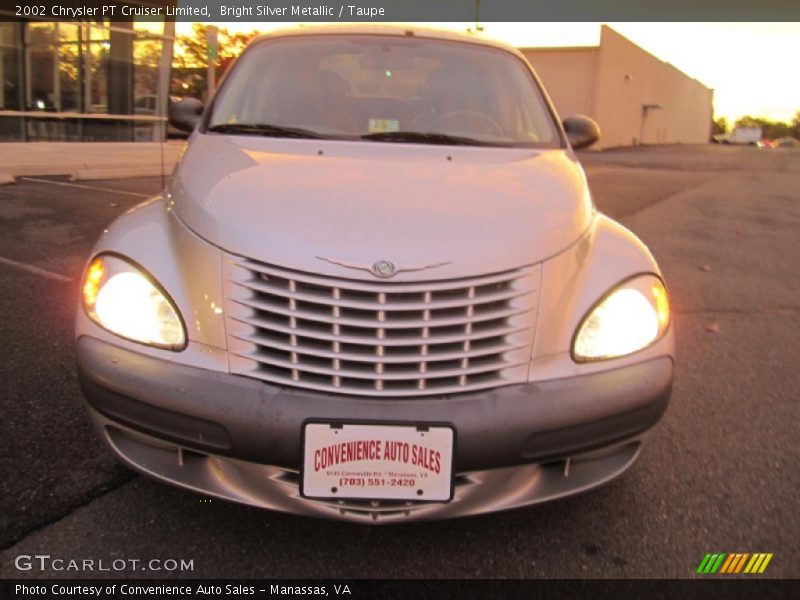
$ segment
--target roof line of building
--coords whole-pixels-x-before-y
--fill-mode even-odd
[[[577,45],[571,46],[563,46],[521,47],[518,49],[522,52],[569,52],[596,51],[600,50],[602,43],[602,30],[607,29],[614,34],[618,36],[651,58],[671,68],[690,80],[694,81],[709,90],[714,91],[701,81],[689,75],[674,65],[662,59],[633,41],[615,29],[606,24],[601,24],[601,40],[599,44],[582,46]]]
[[[634,46],[653,59],[671,68],[685,77],[694,81],[709,90],[713,90],[714,89],[707,86],[699,80],[689,75],[671,63],[667,62],[641,46],[630,39],[615,29],[606,24],[601,24],[601,43],[602,41],[602,30],[607,29],[614,34],[620,37],[630,44]]]
[[[599,49],[600,45],[588,45],[582,46],[577,45],[573,46],[541,46],[519,47],[520,52],[531,51],[572,51],[576,52],[581,51],[595,51]]]

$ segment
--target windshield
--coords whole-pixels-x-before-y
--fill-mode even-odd
[[[216,97],[206,130],[231,134],[340,139],[410,143],[518,146],[556,146],[561,145],[553,119],[527,67],[519,58],[503,50],[466,43],[411,37],[368,35],[319,35],[281,38],[259,42],[244,53]]]

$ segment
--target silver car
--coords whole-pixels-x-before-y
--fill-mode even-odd
[[[122,462],[150,477],[210,496],[279,511],[370,523],[456,517],[519,507],[583,492],[616,478],[636,461],[646,435],[666,410],[671,390],[674,346],[666,288],[651,253],[630,231],[596,211],[575,148],[593,144],[600,132],[589,118],[577,116],[560,123],[534,72],[518,51],[500,44],[444,32],[388,27],[337,28],[284,31],[254,40],[232,68],[208,107],[183,100],[172,115],[195,132],[164,193],[118,217],[96,244],[85,271],[76,331],[79,372],[90,415],[101,437]]]

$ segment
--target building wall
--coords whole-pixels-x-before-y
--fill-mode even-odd
[[[576,114],[593,115],[593,109],[595,79],[598,47],[583,48],[522,49],[522,52],[534,66],[561,119]]]
[[[155,28],[148,22],[112,22],[108,21],[54,22],[33,20],[21,22],[0,22],[0,141],[150,141],[164,138],[172,46],[173,20]]]
[[[579,49],[524,49],[523,53],[539,74],[561,117],[580,112],[592,116],[600,126],[603,137],[592,149],[643,144],[701,144],[709,141],[711,124],[713,91],[675,68],[651,55],[607,26],[602,26],[600,47]],[[649,109],[644,115],[643,106],[648,104],[662,107]]]
[[[651,144],[683,143],[688,144],[700,144],[709,142],[712,114],[713,91],[675,68],[646,52],[607,26],[602,27],[595,95],[596,109],[595,116],[603,132],[602,147],[624,146],[638,143]],[[660,109],[651,109],[643,116],[643,105],[658,104]]]

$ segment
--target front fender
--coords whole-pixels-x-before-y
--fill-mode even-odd
[[[674,354],[674,339],[672,326],[663,338],[648,348],[621,358],[579,364],[572,361],[570,348],[575,330],[587,312],[608,290],[631,276],[646,273],[661,274],[655,259],[642,241],[622,225],[599,213],[585,234],[569,249],[543,263],[542,282],[538,321],[529,376],[529,381],[546,380],[581,375],[645,361],[655,357]]]
[[[168,198],[157,196],[129,210],[114,221],[104,232],[93,248],[89,261],[102,252],[112,252],[130,258],[151,274],[169,293],[182,315],[186,325],[189,344],[186,350],[177,353],[132,342],[114,335],[94,323],[79,305],[76,326],[76,337],[88,335],[143,354],[167,357],[173,361],[208,368],[227,370],[226,344],[222,306],[221,251],[197,236],[182,224],[175,214]]]

